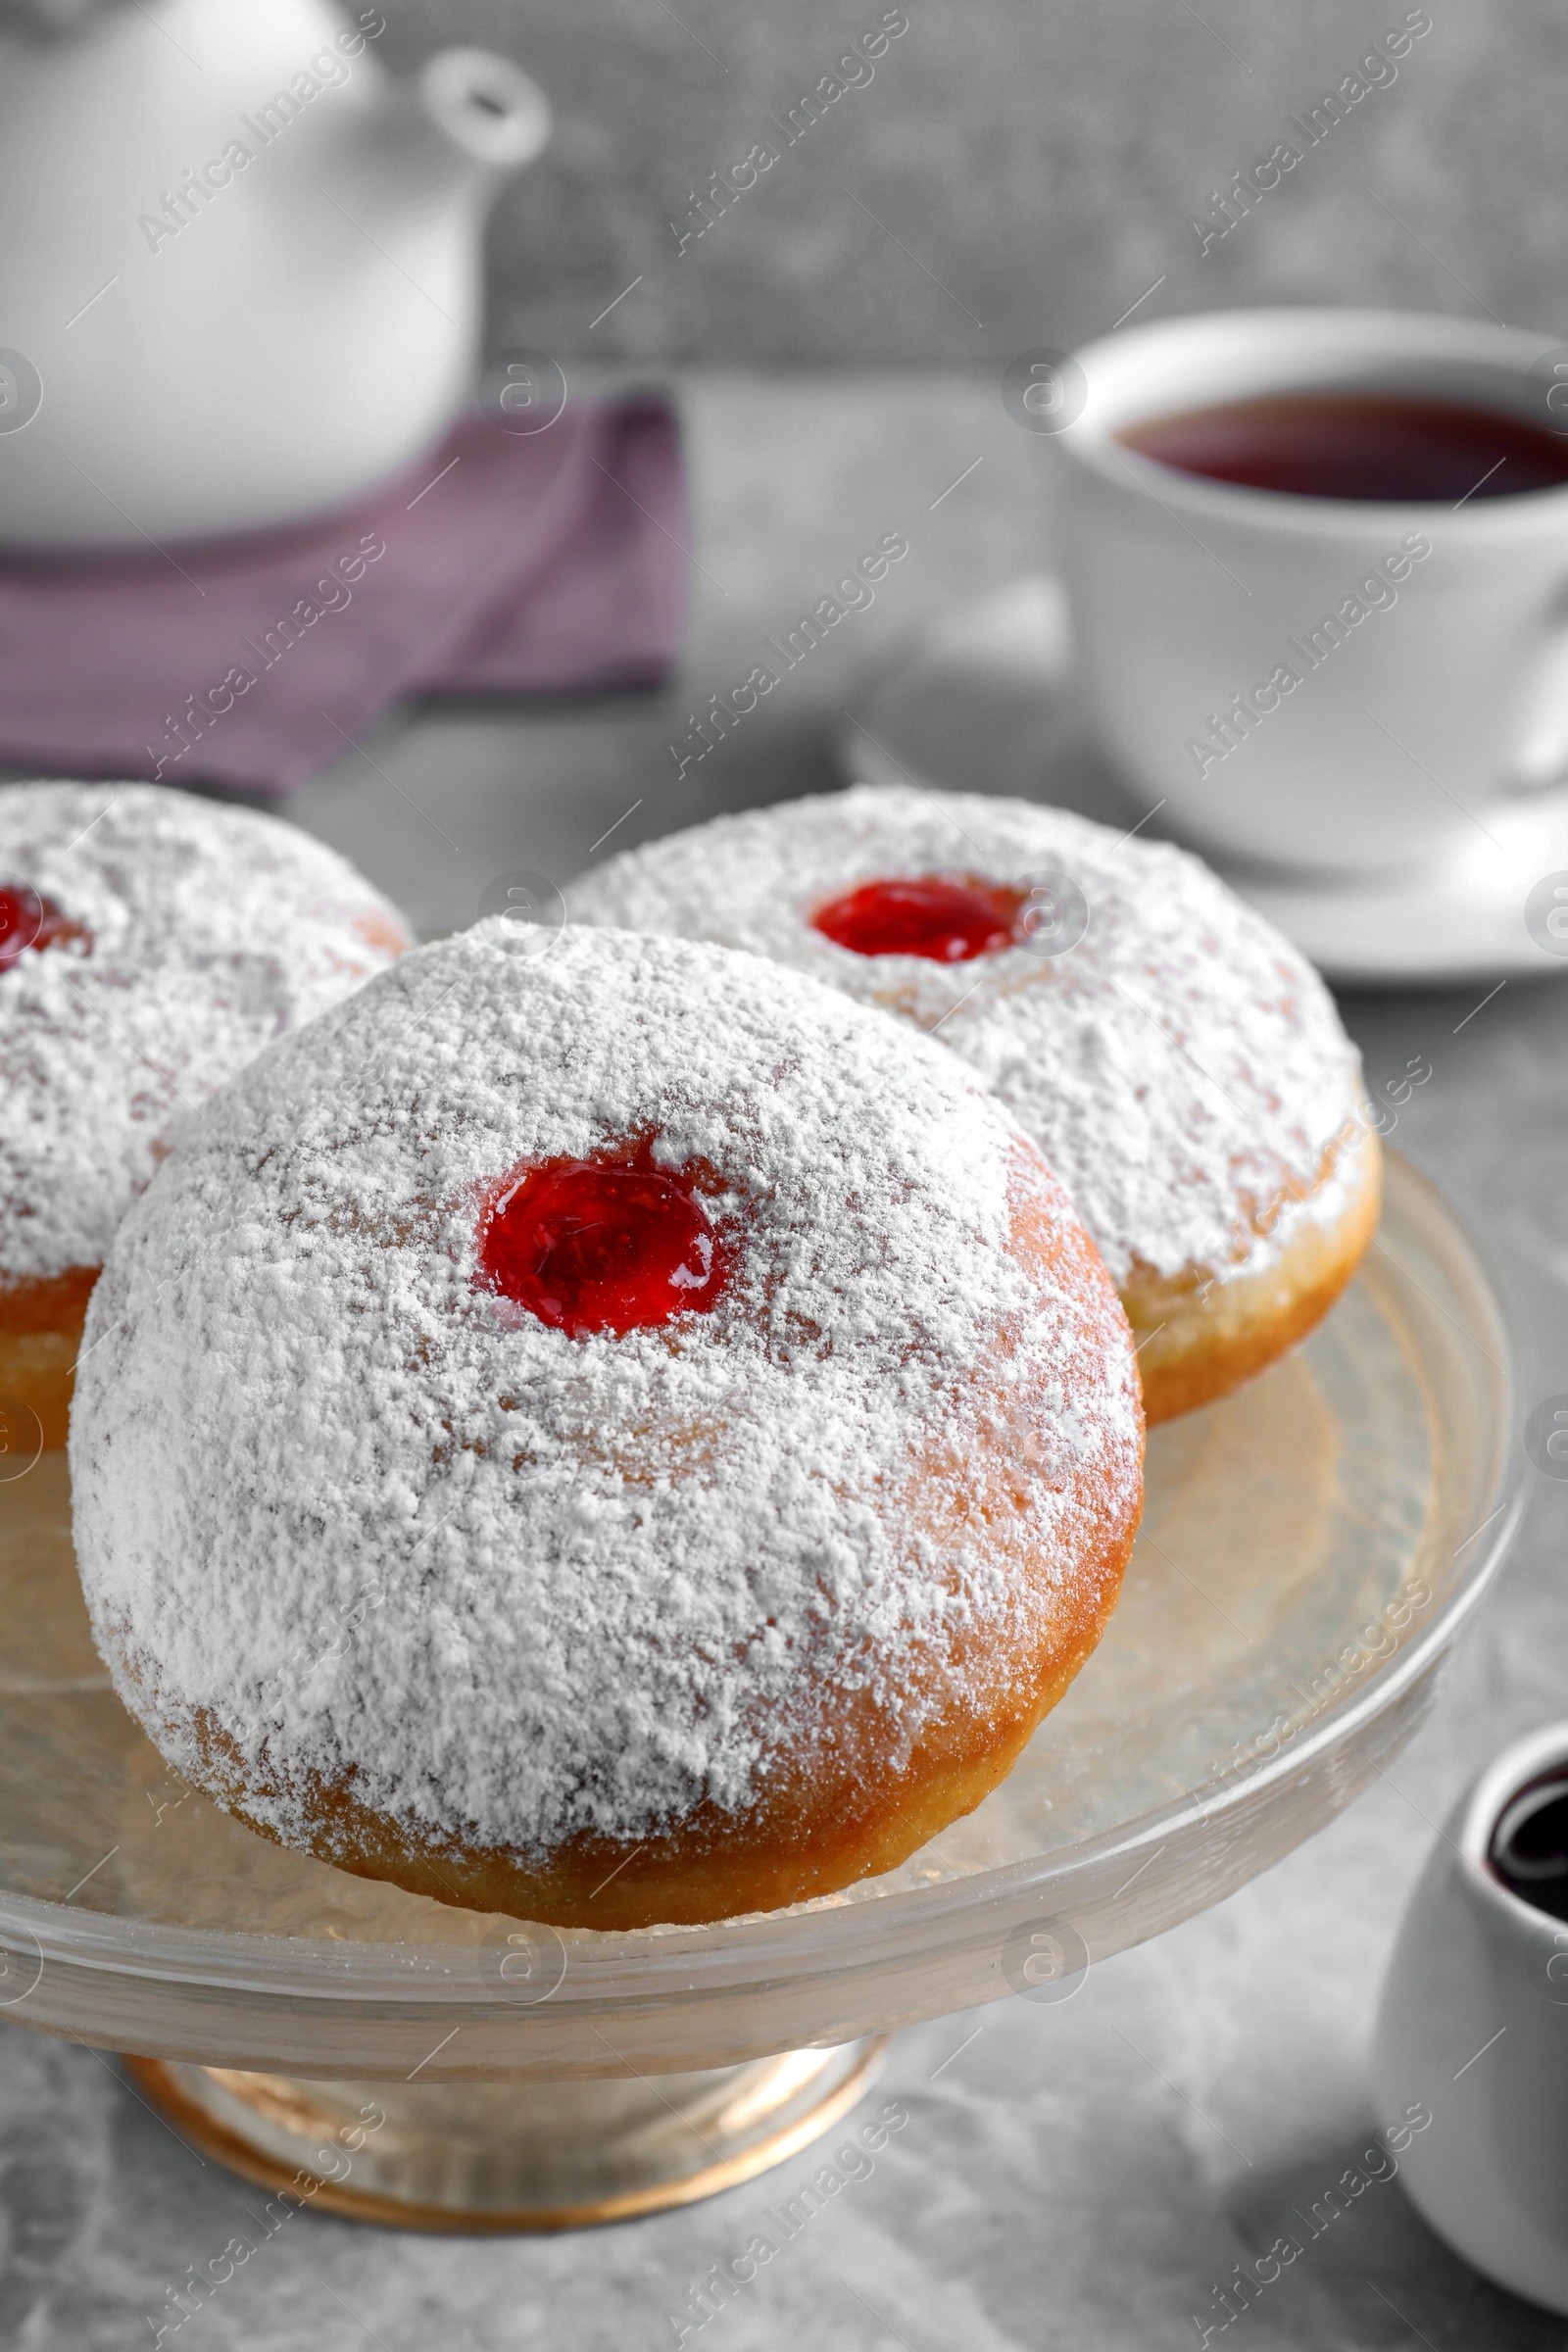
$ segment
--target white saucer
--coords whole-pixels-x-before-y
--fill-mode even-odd
[[[834,751],[846,778],[992,793],[1064,807],[1114,825],[1136,825],[1144,812],[1093,748],[1078,706],[1069,616],[1059,581],[1042,573],[1024,578],[911,634],[859,681],[851,695]],[[1222,867],[1226,880],[1336,981],[1375,985],[1568,974],[1568,957],[1543,950],[1525,927],[1525,902],[1543,876],[1568,869],[1568,785],[1486,811],[1486,826],[1445,862],[1362,879],[1295,880]],[[1165,833],[1157,812],[1139,829],[1149,836]]]

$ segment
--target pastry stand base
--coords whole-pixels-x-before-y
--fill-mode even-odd
[[[497,2233],[562,2230],[624,2220],[704,2199],[777,2165],[825,2132],[865,2093],[883,2064],[890,2037],[877,2034],[830,2049],[803,2049],[736,2066],[651,2078],[545,2082],[324,2081],[133,2057],[122,2061],[139,2091],[196,2149],[271,2191],[348,2218],[404,2229]]]
[[[121,1705],[93,1647],[73,1552],[68,1464],[55,1452],[0,1469],[0,2024],[128,2052],[137,2093],[205,2153],[254,2179],[276,2215],[302,2204],[394,2225],[491,2230],[560,2228],[633,2216],[705,2196],[793,2157],[781,2189],[865,2085],[890,2029],[1010,1997],[1064,1998],[1088,1968],[1220,1901],[1327,1824],[1391,1760],[1421,1719],[1442,1663],[1505,1546],[1515,1511],[1502,1488],[1510,1416],[1506,1339],[1487,1279],[1443,1200],[1392,1152],[1382,1227],[1355,1283],[1305,1344],[1231,1397],[1150,1433],[1145,1524],[1105,1639],[998,1788],[895,1871],[791,1909],[694,1927],[564,1932],[425,1899],[270,1842],[220,1811],[168,1766]]]

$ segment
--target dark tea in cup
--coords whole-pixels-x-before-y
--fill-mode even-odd
[[[1507,411],[1435,398],[1374,391],[1305,390],[1266,394],[1168,415],[1122,429],[1121,444],[1180,472],[1236,485],[1316,499],[1367,502],[1457,505],[1475,499],[1509,498],[1568,484],[1568,433],[1561,436]]]

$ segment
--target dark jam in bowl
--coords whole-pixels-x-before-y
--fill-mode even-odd
[[[1568,1767],[1560,1766],[1521,1790],[1501,1811],[1489,1847],[1491,1869],[1508,1889],[1529,1904],[1558,1919],[1568,1920]]]
[[[1129,427],[1118,436],[1123,445],[1177,471],[1234,485],[1316,499],[1448,505],[1512,497],[1568,484],[1568,441],[1523,417],[1495,410],[1437,400],[1367,392],[1306,391],[1268,395],[1174,414]]]

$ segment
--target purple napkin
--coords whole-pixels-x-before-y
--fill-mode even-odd
[[[329,764],[398,698],[434,693],[577,693],[657,685],[677,658],[686,612],[688,523],[678,426],[667,404],[654,396],[569,404],[546,431],[515,434],[475,414],[463,418],[440,447],[349,511],[267,538],[68,564],[0,564],[0,763],[45,773],[202,781],[285,793]]]

